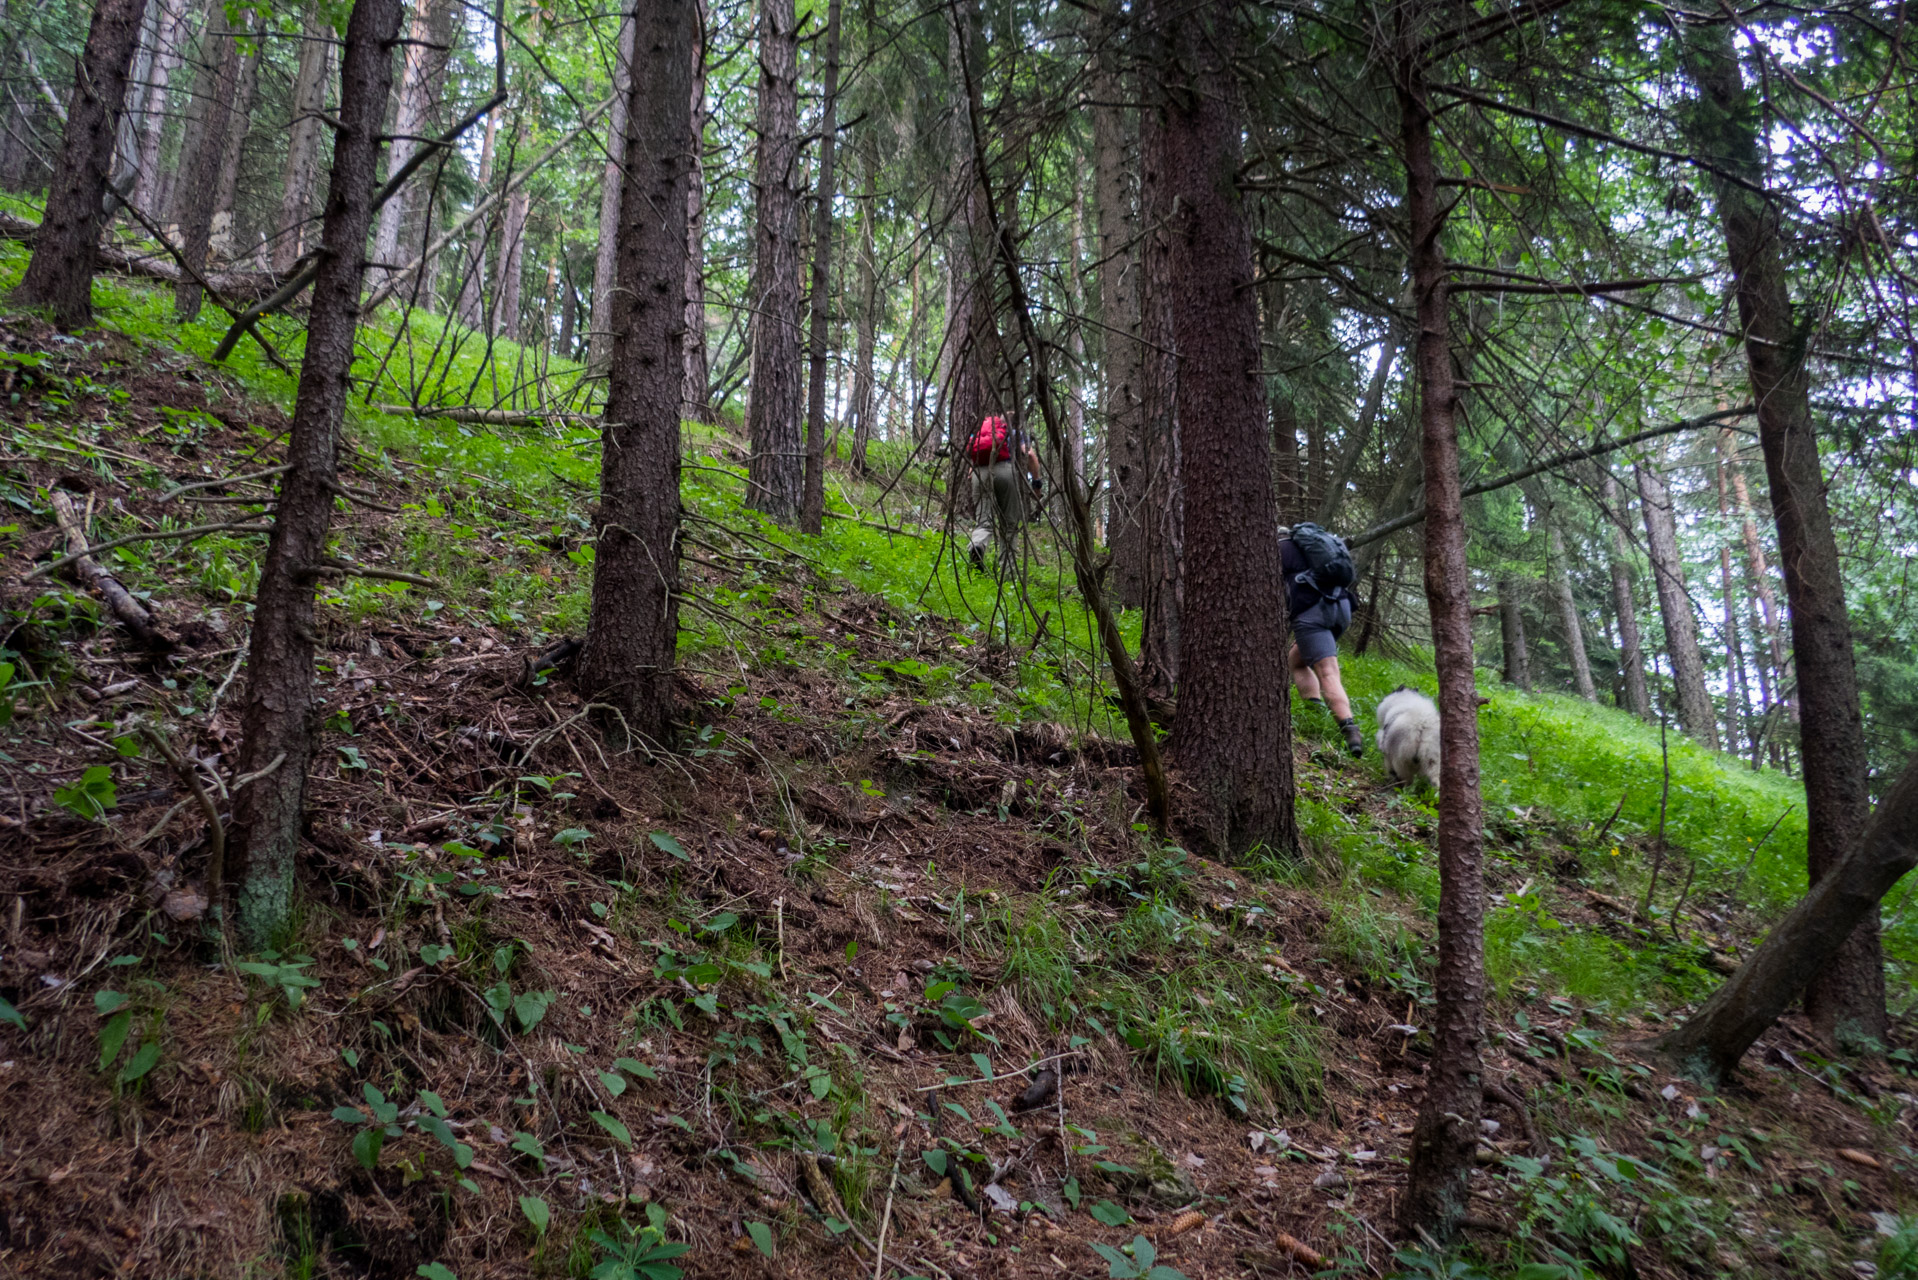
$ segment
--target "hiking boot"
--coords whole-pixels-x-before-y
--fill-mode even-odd
[[[1359,757],[1363,754],[1364,736],[1355,716],[1339,722],[1339,727],[1343,735],[1347,749],[1354,758]]]
[[[984,544],[974,543],[968,549],[968,559],[974,570],[982,573],[986,571],[985,551]]]

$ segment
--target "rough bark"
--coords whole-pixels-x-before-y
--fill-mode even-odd
[[[274,272],[281,275],[290,275],[310,239],[307,226],[320,167],[322,133],[325,127],[318,114],[324,109],[331,55],[330,30],[314,11],[304,22],[302,47],[292,91],[287,157],[283,174],[283,192],[278,225],[271,258]]]
[[[1743,592],[1735,584],[1732,546],[1727,542],[1720,546],[1721,600],[1724,631],[1729,647],[1730,668],[1726,706],[1726,752],[1737,755],[1743,742],[1754,739],[1743,640],[1742,608]],[[1728,513],[1726,455],[1729,451],[1725,436],[1722,432],[1719,439],[1720,454],[1714,469],[1718,513],[1722,520]]]
[[[1574,687],[1579,696],[1589,701],[1597,701],[1597,695],[1584,638],[1583,620],[1576,601],[1562,533],[1555,521],[1547,525],[1554,586],[1562,626],[1565,632],[1568,658],[1572,668]]]
[[[747,505],[789,525],[798,521],[803,497],[803,452],[800,431],[801,385],[800,346],[800,172],[797,133],[797,45],[793,0],[765,0],[761,8],[759,47],[761,75],[758,102],[758,143],[755,170],[756,205],[754,267],[751,301],[752,348],[747,415],[749,442]]]
[[[487,328],[485,303],[488,250],[492,221],[491,214],[472,234],[462,270],[461,286],[455,306],[456,313],[468,328],[477,332]],[[485,192],[491,183],[501,110],[497,109],[488,114],[476,177],[476,192]],[[613,166],[613,179],[617,181],[617,166]],[[596,302],[595,316],[599,315]]]
[[[1287,616],[1275,521],[1250,232],[1235,181],[1241,158],[1239,107],[1228,55],[1239,33],[1226,0],[1211,0],[1183,12],[1162,37],[1170,57],[1156,68],[1164,98],[1156,108],[1165,194],[1175,211],[1170,227],[1174,348],[1180,353],[1178,405],[1187,493],[1185,595],[1172,752],[1195,799],[1187,820],[1205,848],[1229,856],[1259,848],[1290,855],[1297,845],[1290,745],[1289,678],[1283,661]]]
[[[1677,1059],[1684,1070],[1714,1086],[1731,1076],[1743,1055],[1789,1005],[1825,974],[1866,924],[1877,915],[1882,897],[1918,863],[1918,756],[1907,764],[1854,844],[1767,934],[1764,942],[1688,1021],[1655,1043],[1657,1048]]]
[[[704,197],[704,153],[706,77],[704,39],[695,40],[691,115],[691,174],[687,187],[687,251],[685,263],[685,331],[683,341],[682,415],[702,423],[712,420],[705,308],[704,257],[705,202]],[[705,31],[708,11],[703,0],[697,6],[700,33]]]
[[[1165,176],[1165,148],[1160,112],[1140,111],[1141,225],[1147,229],[1140,247],[1141,296],[1141,427],[1145,473],[1140,503],[1145,573],[1142,604],[1141,679],[1149,695],[1162,702],[1171,700],[1179,682],[1182,626],[1185,504],[1178,396],[1179,365],[1174,356],[1170,241],[1167,228],[1172,204]]]
[[[493,328],[495,334],[517,340],[520,335],[520,316],[524,270],[525,233],[530,209],[530,193],[516,190],[506,198],[501,227],[500,272]]]
[[[876,185],[878,162],[875,131],[870,127],[861,130],[857,153],[861,167],[860,234],[856,265],[855,302],[857,309],[853,389],[849,408],[854,424],[849,465],[855,474],[864,475],[868,469],[867,452],[872,439],[876,384],[874,367],[877,331],[882,319],[876,259],[875,230],[878,208]]]
[[[1102,7],[1097,23],[1093,89],[1094,205],[1102,348],[1100,404],[1105,419],[1108,490],[1107,541],[1111,552],[1107,583],[1122,607],[1140,607],[1146,596],[1146,537],[1142,507],[1146,484],[1143,387],[1145,352],[1139,341],[1141,274],[1137,215],[1130,154],[1137,145],[1137,116],[1124,105],[1119,46],[1121,18],[1116,6]]]
[[[621,206],[626,212],[618,241],[606,421],[603,434],[600,507],[591,614],[579,666],[580,687],[593,701],[617,709],[607,728],[616,739],[663,747],[670,744],[679,571],[679,455],[685,309],[686,189],[692,174],[690,151],[693,60],[701,34],[695,0],[660,0],[637,9]]]
[[[1630,544],[1623,527],[1630,514],[1623,493],[1609,468],[1602,468],[1602,496],[1604,505],[1611,518],[1611,550],[1609,564],[1614,610],[1618,623],[1620,642],[1618,661],[1627,709],[1641,719],[1650,720],[1651,708],[1645,673],[1644,651],[1638,622],[1630,559]]]
[[[249,644],[238,774],[258,773],[279,757],[281,763],[235,795],[234,847],[238,849],[242,935],[250,947],[267,946],[288,918],[313,732],[314,600],[339,485],[335,474],[340,430],[347,399],[367,238],[371,228],[383,116],[392,81],[391,51],[400,27],[401,0],[357,0],[348,21],[342,63],[341,102],[305,348],[276,518],[256,596],[255,620]]]
[[[635,18],[630,10],[623,15],[617,38],[613,74],[613,104],[609,112],[605,161],[601,181],[593,290],[593,309],[587,366],[595,373],[604,373],[612,348],[611,320],[623,184],[620,171],[624,153]]]
[[[1646,547],[1665,632],[1667,654],[1671,663],[1677,712],[1681,728],[1693,740],[1717,750],[1715,714],[1705,679],[1704,665],[1697,634],[1697,624],[1684,574],[1684,564],[1677,542],[1673,500],[1655,462],[1634,466],[1646,535]]]
[[[55,324],[70,331],[91,324],[91,286],[120,113],[124,103],[129,67],[138,39],[145,0],[101,0],[94,9],[69,106],[60,164],[49,187],[46,206],[30,262],[14,297],[22,304],[50,306]]]
[[[1793,659],[1799,671],[1817,673],[1797,686],[1808,825],[1807,866],[1813,886],[1832,872],[1862,831],[1869,811],[1868,761],[1842,572],[1820,461],[1803,336],[1794,318],[1781,239],[1780,202],[1718,175],[1712,183],[1734,283],[1789,604]],[[1700,96],[1683,123],[1694,147],[1715,161],[1714,175],[1734,174],[1757,186],[1766,176],[1767,149],[1761,138],[1759,104],[1743,83],[1730,26],[1714,22],[1686,33],[1683,60]],[[1807,1009],[1817,1030],[1844,1048],[1884,1045],[1888,1031],[1879,925],[1874,905],[1830,964],[1823,966],[1807,990]]]
[[[240,57],[232,104],[222,148],[210,229],[210,253],[232,262],[242,257],[245,246],[244,231],[238,220],[239,179],[254,108],[257,102],[261,45],[256,32],[250,32],[256,37],[248,42]]]
[[[808,326],[809,363],[804,477],[799,529],[815,536],[822,531],[824,498],[826,383],[830,318],[829,299],[834,222],[832,214],[836,190],[836,119],[838,91],[841,0],[829,0],[824,51],[825,58],[819,167],[815,200]]]
[[[130,193],[136,180],[140,139],[147,116],[147,102],[160,32],[165,20],[164,13],[148,5],[140,24],[140,32],[129,73],[128,87],[116,134],[115,152],[109,183],[110,190],[121,199]],[[0,47],[0,65],[11,65],[11,47]]]
[[[1728,469],[1741,519],[1741,533],[1751,585],[1759,603],[1768,648],[1770,679],[1772,685],[1782,690],[1789,682],[1779,613],[1764,549],[1757,532],[1749,490],[1743,471],[1734,461]],[[1790,713],[1796,718],[1795,704]],[[1760,660],[1761,672],[1765,664]],[[1764,701],[1769,705],[1769,694]]]
[[[1416,346],[1426,506],[1424,576],[1439,687],[1442,750],[1438,842],[1440,886],[1434,1051],[1411,1141],[1410,1168],[1399,1221],[1406,1234],[1426,1233],[1443,1244],[1450,1239],[1465,1211],[1482,1106],[1484,963],[1483,830],[1471,622],[1470,578],[1466,555],[1456,415],[1458,400],[1450,347],[1447,276],[1431,107],[1426,92],[1417,29],[1425,19],[1416,0],[1410,0],[1400,9],[1396,86],[1401,114],[1412,281],[1418,327]]]
[[[1497,593],[1504,681],[1528,692],[1532,686],[1530,658],[1522,611],[1523,580],[1509,575],[1499,579]]]
[[[219,178],[228,135],[233,123],[241,69],[241,53],[235,32],[227,26],[223,11],[210,15],[201,51],[202,68],[207,75],[200,98],[200,128],[192,150],[183,153],[179,192],[179,243],[183,259],[196,272],[206,271],[213,221],[219,195]],[[203,300],[201,284],[188,271],[175,287],[174,314],[182,323],[197,319]]]
[[[159,158],[167,115],[166,106],[172,74],[182,65],[187,27],[188,6],[185,0],[162,0],[157,17],[154,55],[143,100],[136,160],[136,175],[130,199],[135,206],[153,217],[159,213],[156,201],[161,189]]]
[[[388,153],[387,172],[392,173],[409,160],[425,142],[443,82],[448,59],[448,27],[443,0],[418,0],[410,22]],[[401,240],[404,226],[415,220],[427,186],[413,183],[379,210],[369,283],[378,288],[402,262]]]

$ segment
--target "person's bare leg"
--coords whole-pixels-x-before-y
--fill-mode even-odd
[[[1319,679],[1311,667],[1305,663],[1298,645],[1294,642],[1288,650],[1287,659],[1293,681],[1301,695],[1308,700],[1318,701],[1323,699]]]
[[[1320,659],[1311,669],[1315,677],[1315,683],[1322,689],[1325,701],[1337,720],[1341,722],[1352,719],[1352,711],[1349,699],[1343,688],[1337,656]]]

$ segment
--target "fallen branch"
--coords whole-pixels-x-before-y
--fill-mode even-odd
[[[328,556],[321,564],[309,570],[314,576],[355,577],[399,582],[441,590],[445,589],[443,584],[423,576],[368,566]]]
[[[207,818],[209,847],[205,882],[208,913],[217,927],[223,918],[220,904],[224,869],[225,835],[215,804],[199,780],[197,770],[176,751],[168,739],[151,725],[141,725],[141,732],[187,785]]]
[[[108,571],[92,558],[91,552],[100,548],[90,548],[81,522],[66,491],[54,489],[49,500],[66,538],[70,553],[44,570],[37,570],[27,578],[58,567],[73,566],[81,580],[102,597],[113,615],[148,649],[163,651],[175,648],[176,641],[159,628],[149,611]]]
[[[244,475],[179,484],[163,493],[155,500],[157,504],[163,504],[185,493],[232,484],[255,482],[279,475],[291,470],[291,465],[287,464]]]
[[[585,423],[598,423],[602,421],[599,415],[552,411],[528,411],[497,409],[484,409],[471,406],[411,406],[383,403],[375,406],[381,412],[398,415],[408,415],[423,419],[437,419],[481,425],[515,426],[540,424],[550,421],[571,421]]]
[[[96,264],[98,268],[118,274],[178,284],[185,276],[173,263],[154,255],[130,252],[116,245],[103,242],[96,248]],[[271,273],[249,271],[205,272],[205,279],[227,298],[256,298],[270,293],[278,281]],[[0,239],[31,243],[39,231],[39,224],[9,213],[0,212]]]
[[[135,534],[126,536],[93,546],[89,552],[99,552],[139,542],[163,540],[194,540],[216,532],[271,533],[272,525],[242,523],[218,523],[191,527],[186,529]],[[23,577],[22,581],[28,581],[57,571],[86,557],[89,551],[73,553],[34,569]]]

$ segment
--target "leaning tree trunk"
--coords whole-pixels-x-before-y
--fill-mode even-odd
[[[1715,716],[1705,680],[1704,664],[1697,637],[1697,624],[1685,579],[1683,563],[1677,541],[1673,499],[1655,464],[1639,464],[1634,468],[1647,537],[1646,546],[1665,630],[1667,652],[1671,662],[1678,716],[1683,731],[1694,740],[1717,750]]]
[[[1596,701],[1597,695],[1584,639],[1582,620],[1575,598],[1562,534],[1556,521],[1548,513],[1548,535],[1555,592],[1566,639],[1568,657],[1572,667],[1575,689],[1579,696],[1589,701]]]
[[[1109,580],[1113,595],[1122,606],[1139,607],[1145,599],[1145,532],[1142,506],[1146,481],[1142,387],[1145,353],[1139,341],[1141,260],[1137,240],[1138,224],[1129,151],[1137,145],[1135,116],[1124,104],[1120,62],[1121,18],[1115,4],[1101,7],[1096,32],[1093,92],[1094,210],[1102,349],[1100,405],[1106,423],[1107,539],[1110,550]]]
[[[1425,53],[1414,30],[1425,19],[1417,0],[1408,0],[1397,15],[1406,39],[1398,54],[1397,90],[1401,112],[1412,278],[1418,327],[1416,346],[1426,509],[1424,575],[1440,694],[1441,752],[1438,847],[1440,882],[1434,1051],[1411,1141],[1410,1168],[1399,1220],[1407,1236],[1420,1232],[1446,1243],[1464,1214],[1480,1126],[1484,1000],[1483,837],[1469,570],[1466,555],[1456,415],[1458,399],[1449,340],[1447,269],[1441,236],[1445,216],[1438,197],[1439,169],[1433,153],[1433,117],[1423,77]]]
[[[55,324],[68,331],[91,324],[91,287],[120,114],[124,104],[129,66],[138,42],[145,0],[100,0],[93,12],[68,111],[60,164],[54,175],[31,259],[14,299],[25,304],[51,306]]]
[[[202,45],[202,60],[208,79],[201,97],[201,124],[195,147],[183,158],[180,189],[180,255],[192,271],[184,272],[175,289],[174,311],[176,319],[186,324],[196,319],[202,306],[202,287],[196,274],[206,270],[213,218],[218,200],[219,177],[228,133],[234,118],[239,82],[241,53],[235,32],[226,25],[224,11],[211,12]]]
[[[601,180],[593,289],[591,331],[588,341],[588,368],[595,373],[604,373],[610,356],[613,336],[611,322],[623,183],[620,171],[624,153],[635,18],[629,10],[622,19],[617,38],[613,76],[613,102],[609,110],[605,160]]]
[[[1251,237],[1234,179],[1241,162],[1241,128],[1229,54],[1239,33],[1227,0],[1205,0],[1160,35],[1169,56],[1155,68],[1164,79],[1157,132],[1166,201],[1177,210],[1170,226],[1174,347],[1181,355],[1177,396],[1187,493],[1185,595],[1172,752],[1197,801],[1188,819],[1210,850],[1230,856],[1261,848],[1287,855],[1297,850],[1287,674],[1283,657],[1288,618],[1274,517]]]
[[[757,197],[753,281],[751,299],[752,349],[747,417],[749,444],[747,505],[787,525],[799,519],[803,493],[803,452],[800,431],[800,247],[799,146],[797,136],[797,42],[793,0],[766,0],[761,9],[758,113],[759,135],[755,172]]]
[[[809,367],[803,496],[799,526],[802,532],[817,535],[823,530],[826,388],[833,223],[832,208],[835,197],[836,121],[841,0],[828,0],[819,168],[812,247],[811,289],[809,303]]]
[[[156,198],[160,191],[159,157],[167,118],[166,107],[170,78],[182,63],[187,23],[187,0],[162,0],[156,21],[154,54],[143,100],[137,148],[136,173],[130,199],[135,208],[157,220]]]
[[[1524,624],[1521,605],[1522,580],[1508,575],[1499,580],[1497,586],[1497,604],[1500,626],[1504,681],[1528,692],[1532,686],[1529,649]]]
[[[591,613],[578,671],[581,689],[593,701],[614,710],[605,719],[611,735],[632,745],[667,746],[671,740],[678,599],[680,493],[679,476],[687,195],[692,169],[690,150],[693,65],[700,29],[695,0],[662,0],[637,10],[620,206],[650,213],[622,220],[610,321],[613,335],[602,450],[601,491]]]
[[[868,472],[868,450],[872,437],[876,384],[874,364],[877,330],[881,322],[881,303],[876,266],[875,224],[878,206],[876,187],[878,173],[877,138],[873,127],[862,128],[857,153],[861,167],[860,235],[856,267],[855,302],[857,309],[853,387],[850,408],[854,421],[850,458],[851,470],[858,476]],[[873,34],[869,23],[868,38]]]
[[[1643,720],[1650,719],[1651,707],[1645,672],[1644,655],[1630,565],[1630,547],[1624,526],[1629,517],[1627,501],[1610,469],[1602,467],[1602,499],[1609,516],[1611,544],[1609,563],[1614,609],[1618,622],[1620,638],[1618,662],[1625,693],[1625,704],[1632,714]]]
[[[1801,994],[1831,968],[1878,910],[1884,895],[1918,864],[1918,756],[1913,757],[1885,796],[1860,838],[1767,934],[1764,942],[1689,1020],[1656,1042],[1656,1048],[1676,1058],[1684,1071],[1714,1087],[1728,1079],[1747,1050]]]
[[[256,595],[237,773],[257,777],[234,797],[235,843],[241,858],[239,913],[243,936],[250,948],[266,947],[288,919],[313,735],[314,602],[316,579],[326,571],[326,546],[339,483],[335,474],[339,436],[348,394],[384,112],[392,81],[391,51],[400,28],[401,0],[356,0],[345,34],[340,107],[304,355],[275,522]]]
[[[303,41],[292,93],[288,145],[278,226],[271,257],[274,273],[283,276],[291,275],[308,242],[307,223],[320,169],[321,139],[324,123],[320,116],[324,108],[331,54],[330,29],[315,12],[308,14],[303,27]]]
[[[1814,886],[1833,871],[1864,827],[1869,807],[1867,754],[1842,571],[1822,474],[1802,335],[1793,314],[1781,240],[1779,201],[1755,190],[1768,172],[1757,103],[1742,80],[1730,26],[1714,24],[1687,32],[1683,49],[1684,65],[1700,96],[1684,122],[1693,146],[1715,162],[1713,186],[1734,283],[1784,572],[1796,669],[1816,676],[1799,682],[1800,742],[1807,802],[1809,879]],[[1843,1047],[1884,1046],[1888,1030],[1879,925],[1874,905],[1832,963],[1822,968],[1807,991],[1807,1009],[1817,1030]]]

